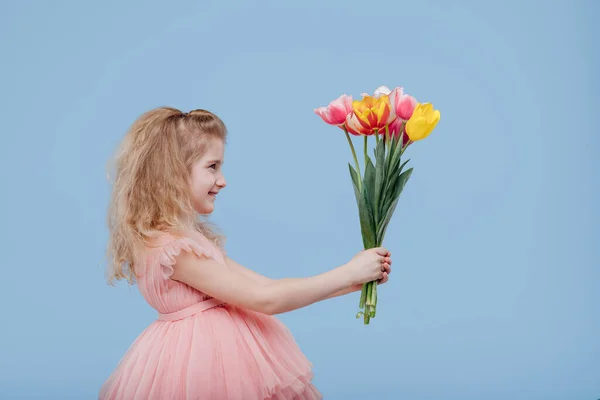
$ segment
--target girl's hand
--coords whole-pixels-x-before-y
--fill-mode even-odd
[[[357,254],[346,264],[343,267],[348,275],[352,286],[361,285],[364,283],[377,280],[378,282],[385,283],[389,278],[389,273],[391,273],[391,253],[386,249],[382,247],[378,247],[361,251]]]
[[[387,265],[386,269],[383,273],[383,274],[382,278],[377,281],[378,286],[386,283],[389,279],[389,274],[391,274],[391,266],[392,262],[390,256],[391,258],[391,253],[389,253]],[[351,292],[361,291],[363,286],[363,283],[358,283],[360,284],[356,284],[351,287]]]
[[[383,274],[383,277],[376,283],[379,285],[385,284],[389,279],[389,275],[391,272],[391,258],[388,265],[388,266],[386,270]],[[362,291],[362,288],[361,289]]]

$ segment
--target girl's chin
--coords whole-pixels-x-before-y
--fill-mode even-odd
[[[197,205],[194,207],[197,213],[202,215],[206,215],[212,213],[214,210],[214,204],[211,202],[206,202],[206,203],[199,206]]]

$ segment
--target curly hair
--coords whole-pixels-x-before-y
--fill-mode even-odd
[[[213,113],[200,109],[185,113],[172,107],[159,107],[143,114],[135,121],[126,134],[113,160],[114,175],[113,186],[108,215],[109,238],[107,253],[108,260],[107,277],[108,283],[112,285],[115,280],[126,279],[132,285],[135,281],[134,259],[137,251],[149,245],[157,232],[174,233],[191,228],[198,230],[219,247],[223,245],[224,238],[213,229],[207,221],[202,221],[192,205],[189,183],[192,164],[202,156],[210,139],[217,138],[226,141],[227,131],[224,122]]]

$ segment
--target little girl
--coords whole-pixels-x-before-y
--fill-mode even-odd
[[[137,283],[144,298],[158,313],[157,320],[148,326],[133,343],[100,390],[99,399],[142,400],[200,399],[205,400],[321,399],[322,395],[312,384],[311,363],[306,359],[288,329],[273,315],[301,308],[322,300],[360,290],[363,283],[374,280],[385,283],[391,270],[391,254],[382,247],[359,252],[346,264],[309,278],[270,279],[246,268],[227,257],[223,248],[223,239],[198,218],[213,212],[217,195],[227,185],[222,172],[226,134],[224,122],[210,111],[198,110],[184,113],[176,109],[164,107],[148,111],[135,122],[126,135],[116,158],[116,174],[109,216],[109,282],[122,279]]]

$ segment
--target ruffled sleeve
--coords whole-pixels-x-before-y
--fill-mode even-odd
[[[159,254],[159,262],[163,279],[169,279],[174,271],[173,267],[176,262],[176,257],[183,251],[191,252],[195,254],[199,257],[204,256],[208,258],[214,258],[211,249],[201,245],[191,238],[184,237],[172,241],[163,246]]]

